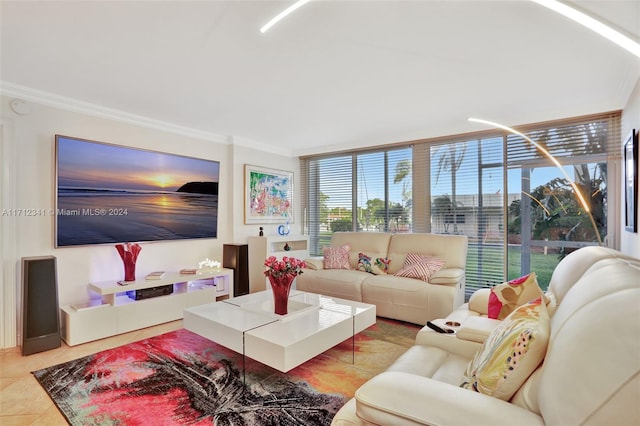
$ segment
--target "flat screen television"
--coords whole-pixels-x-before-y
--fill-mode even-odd
[[[84,245],[208,238],[217,238],[218,195],[219,181],[219,162],[110,144],[71,137],[55,135],[55,247],[78,246]]]

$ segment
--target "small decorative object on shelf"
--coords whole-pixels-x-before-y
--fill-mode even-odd
[[[182,269],[178,272],[182,275],[194,275],[197,273],[197,269],[185,268],[183,269]]]
[[[288,219],[284,225],[279,225],[278,228],[278,234],[282,236],[285,236],[289,234],[290,230],[290,227]]]
[[[264,236],[264,232],[263,227],[259,227],[259,235],[260,237]]]
[[[284,251],[290,251],[291,249],[290,245],[287,243],[289,242],[285,243],[284,248],[283,246]]]
[[[279,260],[274,256],[270,256],[265,260],[264,264],[267,268],[264,273],[268,277],[274,297],[274,313],[280,315],[286,315],[288,312],[288,301],[291,285],[296,276],[303,273],[302,268],[306,267],[305,262],[295,258],[286,256]]]
[[[155,271],[146,275],[146,280],[159,280],[165,276],[165,272],[163,271]]]
[[[138,256],[141,249],[140,245],[136,243],[124,243],[122,244],[116,244],[116,248],[123,262],[124,266],[124,282],[135,281],[135,271],[136,261]]]
[[[206,259],[198,263],[199,270],[202,271],[206,271],[213,270],[215,271],[220,270],[221,263],[219,261],[215,261],[208,258],[206,258]]]

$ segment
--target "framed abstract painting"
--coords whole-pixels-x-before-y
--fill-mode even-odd
[[[245,164],[245,224],[282,223],[286,221],[293,224],[293,172],[262,167]]]

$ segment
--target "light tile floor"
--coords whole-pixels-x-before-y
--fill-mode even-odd
[[[66,421],[52,401],[31,373],[37,370],[81,357],[171,331],[182,328],[182,321],[180,320],[80,345],[69,347],[63,342],[60,348],[22,357],[20,348],[12,348],[0,350],[0,425],[4,426],[23,425],[67,425]]]

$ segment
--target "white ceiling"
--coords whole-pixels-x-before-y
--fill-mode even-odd
[[[469,116],[515,125],[624,108],[640,74],[640,59],[590,31],[530,1],[425,1],[312,1],[262,35],[258,29],[294,1],[1,1],[1,78],[5,94],[36,93],[61,96],[188,128],[206,135],[233,136],[236,143],[266,146],[292,156],[461,133],[483,129],[481,125],[466,122]],[[640,0],[571,2],[639,41],[640,37]]]

